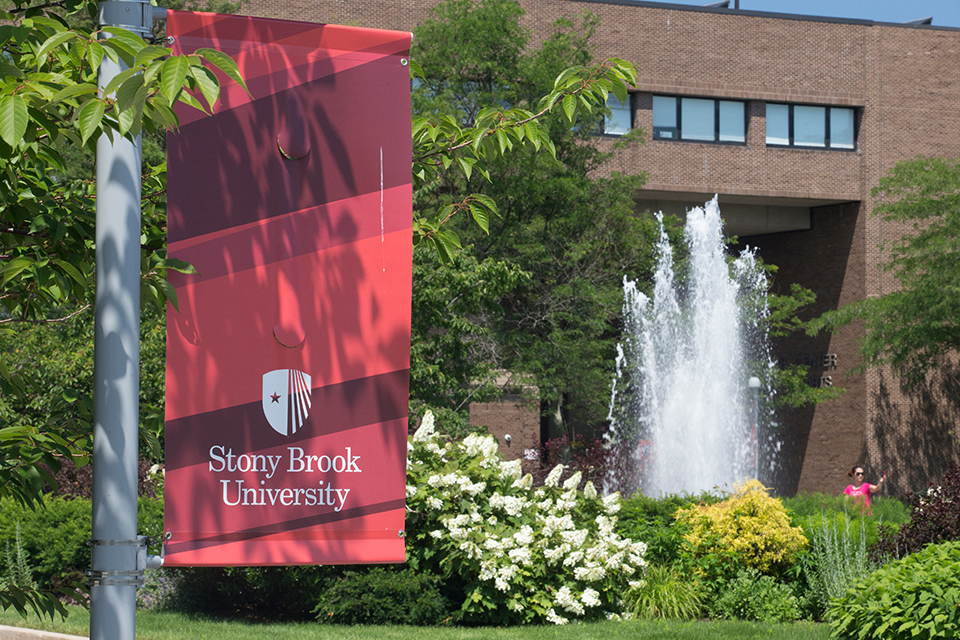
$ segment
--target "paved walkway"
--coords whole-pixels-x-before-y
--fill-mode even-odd
[[[63,634],[45,631],[41,631],[23,628],[0,625],[0,640],[87,640],[86,637]]]

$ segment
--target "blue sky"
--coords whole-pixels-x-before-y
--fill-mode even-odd
[[[740,10],[761,11],[870,20],[882,22],[892,22],[899,23],[933,16],[933,26],[960,27],[960,0],[740,0]],[[716,0],[669,0],[676,4],[703,6]],[[736,0],[731,0],[731,8],[735,5]]]

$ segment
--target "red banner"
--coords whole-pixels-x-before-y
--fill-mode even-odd
[[[198,274],[172,277],[180,310],[167,309],[165,564],[177,566],[402,562],[410,334],[411,260],[411,134],[408,59],[411,34],[213,14],[170,11],[166,29],[176,55],[211,46],[236,59],[251,94],[221,75],[221,100],[211,117],[185,107],[178,112],[181,128],[168,136],[168,255],[192,263]]]

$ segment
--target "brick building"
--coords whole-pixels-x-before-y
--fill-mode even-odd
[[[759,250],[763,259],[780,267],[776,287],[797,282],[817,292],[816,314],[856,300],[891,292],[894,282],[878,268],[880,242],[898,237],[901,230],[873,216],[871,190],[896,162],[919,155],[956,156],[960,153],[960,29],[632,1],[520,0],[534,45],[549,35],[555,19],[591,11],[602,19],[596,39],[600,57],[617,56],[633,62],[639,71],[638,87],[620,115],[648,132],[648,144],[619,152],[609,169],[626,172],[648,171],[650,180],[637,197],[638,211],[681,212],[717,194],[730,231]],[[848,482],[844,472],[856,463],[866,464],[869,479],[888,469],[888,492],[920,489],[960,456],[958,371],[933,376],[925,388],[906,395],[888,371],[876,370],[854,376],[858,328],[852,327],[838,335],[796,340],[779,346],[781,358],[810,363],[814,383],[846,387],[843,399],[781,416],[784,438],[778,489],[787,495],[800,491],[839,492]],[[243,11],[258,16],[408,30],[427,17],[436,0],[249,0]],[[608,135],[599,144],[613,144]]]

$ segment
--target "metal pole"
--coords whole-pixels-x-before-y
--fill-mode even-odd
[[[758,425],[758,393],[761,382],[758,377],[750,377],[747,385],[752,389],[752,439],[754,459],[754,479],[759,480],[759,454]]]
[[[96,181],[97,186],[95,243],[96,276],[93,476],[90,640],[135,640],[135,592],[143,574],[138,564],[137,508],[139,397],[139,345],[141,197],[141,164],[140,137],[133,141],[114,135],[112,140],[104,134],[97,142]],[[141,33],[149,33],[153,14],[148,3],[137,1],[103,2],[98,6],[100,26],[120,26]],[[100,67],[98,85],[101,89],[124,69],[105,57]]]

